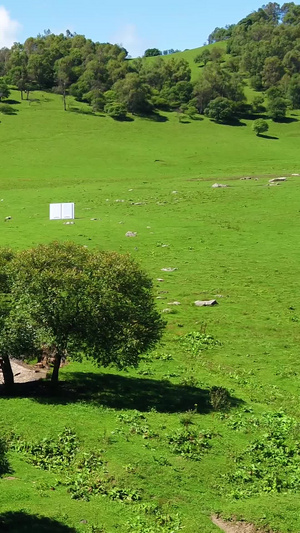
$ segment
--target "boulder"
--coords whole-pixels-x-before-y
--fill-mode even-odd
[[[269,180],[269,183],[285,182],[287,178],[285,177],[277,177],[279,178],[274,178]]]
[[[194,302],[197,307],[208,306],[213,306],[218,304],[218,303],[214,298],[213,300],[209,300],[203,301],[198,300]]]
[[[225,184],[220,184],[216,183],[212,185],[212,188],[225,188],[229,186]]]

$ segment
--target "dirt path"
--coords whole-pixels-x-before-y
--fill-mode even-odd
[[[40,379],[45,378],[47,374],[47,369],[40,369],[34,366],[31,366],[19,361],[13,360],[12,359],[11,364],[15,379],[15,383],[23,383],[32,381],[36,381]],[[0,384],[4,383],[3,382],[3,377],[0,371]]]
[[[222,519],[215,515],[211,517],[213,523],[219,527],[223,531],[226,533],[263,533],[263,530],[257,528],[252,524],[247,523],[242,521],[236,522],[226,521]],[[271,533],[273,531],[267,530]]]

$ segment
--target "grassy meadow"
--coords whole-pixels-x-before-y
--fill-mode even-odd
[[[153,278],[155,298],[168,323],[162,342],[153,353],[146,354],[139,368],[121,372],[73,362],[61,369],[62,391],[57,397],[0,398],[0,430],[14,442],[8,454],[10,469],[0,480],[0,515],[11,512],[48,517],[51,531],[154,533],[182,531],[186,533],[210,533],[219,531],[209,518],[216,512],[227,518],[235,516],[282,533],[300,532],[298,424],[300,419],[299,395],[300,289],[299,241],[300,229],[300,175],[299,154],[299,113],[293,113],[285,123],[270,122],[269,136],[257,138],[251,129],[251,121],[243,120],[240,126],[217,125],[206,118],[180,124],[176,113],[161,113],[159,121],[135,117],[122,123],[105,116],[89,114],[88,107],[69,99],[69,111],[64,113],[61,97],[41,92],[31,93],[31,100],[20,102],[19,93],[12,93],[16,115],[1,117],[0,213],[1,245],[21,249],[55,240],[70,240],[91,247],[130,253]],[[98,464],[82,470],[89,480],[84,486],[79,467],[57,468],[50,461],[43,470],[30,462],[29,445],[50,437],[53,441],[67,428],[76,435],[79,456],[99,455]],[[49,221],[50,202],[75,202],[76,223],[67,225],[60,221]],[[231,395],[231,407],[227,412],[212,409],[208,399],[211,387],[226,387]],[[213,336],[211,347],[192,351],[187,334],[196,332]],[[42,531],[43,519],[28,521],[20,514],[20,523],[9,531]],[[94,491],[91,478],[96,468],[106,488]],[[194,300],[217,299],[218,306],[197,308]],[[277,186],[268,186],[269,178],[287,175],[287,181]],[[72,444],[62,450],[63,461],[72,455]],[[191,434],[198,434],[195,450],[191,448]],[[137,231],[137,238],[125,238],[126,231]],[[227,184],[228,188],[212,189],[215,182]],[[176,269],[172,272],[161,271],[168,267]],[[258,179],[240,180],[247,176]]]

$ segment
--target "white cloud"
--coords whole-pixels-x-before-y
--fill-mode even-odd
[[[13,43],[17,41],[18,34],[21,29],[21,24],[17,21],[11,19],[9,13],[4,6],[0,6],[0,48],[5,47],[12,47]]]
[[[126,24],[125,26],[121,27],[118,31],[110,40],[112,43],[116,43],[121,45],[126,48],[129,54],[133,57],[141,56],[147,48],[152,45],[149,42],[149,41],[139,36],[137,28],[134,24]]]

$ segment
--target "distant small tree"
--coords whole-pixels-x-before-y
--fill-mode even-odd
[[[287,102],[285,98],[279,96],[268,100],[267,111],[268,115],[273,121],[281,120],[286,116],[287,106]]]
[[[205,48],[194,58],[194,62],[197,63],[203,63],[205,66],[211,58],[211,53],[209,48]]]
[[[16,109],[14,108],[9,104],[4,103],[0,103],[0,113],[7,115],[11,115],[16,114]]]
[[[252,109],[254,113],[259,113],[264,111],[265,109],[263,105],[264,103],[264,98],[262,95],[258,95],[254,97],[252,104]]]
[[[105,106],[106,100],[103,93],[98,89],[93,89],[84,95],[84,100],[85,100],[91,105],[94,112],[103,111]]]
[[[268,131],[269,127],[268,123],[263,119],[258,119],[253,122],[252,129],[256,134],[258,136],[263,133],[267,131]]]
[[[235,107],[234,102],[226,98],[222,97],[217,97],[209,103],[204,113],[210,118],[220,123],[224,123],[232,121],[235,117],[236,113],[235,112]]]
[[[104,112],[109,116],[114,119],[119,120],[123,120],[126,118],[127,112],[126,106],[124,104],[117,102],[109,102],[111,103],[107,103],[104,107]]]
[[[287,94],[289,99],[290,99],[293,109],[299,109],[300,107],[300,75],[295,73],[292,77],[288,86]]]
[[[162,55],[162,51],[161,51],[157,48],[148,48],[150,49],[146,49],[144,53],[144,57],[149,57],[158,56]]]
[[[224,55],[224,52],[222,48],[218,47],[215,47],[211,49],[210,56],[211,61],[217,62],[221,62],[222,59]]]
[[[1,102],[2,98],[8,98],[10,94],[10,91],[8,86],[4,78],[0,78],[0,100]]]

